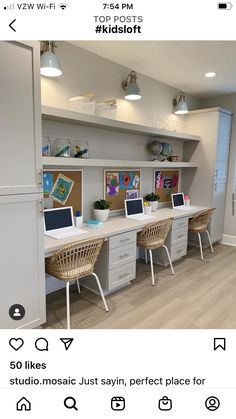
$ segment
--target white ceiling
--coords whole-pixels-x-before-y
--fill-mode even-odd
[[[199,97],[208,97],[220,94],[236,93],[236,41],[122,41],[72,41],[73,44],[105,58],[115,62],[164,83]],[[212,79],[205,79],[204,72],[215,71],[218,75]]]

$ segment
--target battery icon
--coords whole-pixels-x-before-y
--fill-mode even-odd
[[[230,10],[233,6],[232,3],[228,2],[224,3],[218,3],[218,9]]]

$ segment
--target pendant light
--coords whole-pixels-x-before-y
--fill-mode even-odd
[[[185,98],[185,93],[182,91],[180,91],[173,100],[172,103],[175,109],[174,108],[174,113],[178,115],[185,114],[189,113],[188,112],[188,107]]]
[[[41,65],[40,72],[42,76],[49,77],[58,77],[62,75],[62,70],[61,72],[60,64],[58,58],[55,53],[55,50],[56,46],[55,41],[43,41],[43,47],[41,55]]]
[[[137,83],[137,75],[135,71],[131,71],[128,75],[126,79],[122,83],[122,87],[126,92],[124,98],[127,100],[140,100],[142,97],[141,92]]]

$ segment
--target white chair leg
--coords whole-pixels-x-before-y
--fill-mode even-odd
[[[169,251],[167,247],[168,246],[163,245],[164,249],[165,248],[169,262],[173,276],[175,274],[174,270],[170,256]]]
[[[145,249],[145,263],[148,264],[147,251],[147,249]]]
[[[207,234],[208,238],[212,253],[214,253],[214,249],[213,248],[212,243],[209,232],[207,231],[209,230],[205,230]]]
[[[198,234],[199,242],[200,250],[201,258],[202,262],[204,260],[203,257],[203,253],[202,246],[201,237],[200,233],[196,233]]]
[[[66,283],[66,302],[67,318],[67,329],[70,329],[70,302],[69,287],[70,285],[68,280]]]
[[[106,312],[108,312],[109,311],[106,302],[101,286],[98,276],[93,272],[92,275],[95,277],[99,290],[101,296],[105,307]]]
[[[149,249],[150,263],[151,267],[151,271],[152,285],[155,286],[155,280],[154,273],[153,262],[152,251],[153,250]]]
[[[81,290],[79,281],[77,278],[77,282],[78,294],[81,294]]]

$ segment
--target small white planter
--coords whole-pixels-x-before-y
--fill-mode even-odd
[[[157,210],[159,202],[157,201],[152,201],[150,202],[151,206],[151,211],[153,212]]]
[[[96,220],[104,222],[108,219],[109,213],[109,209],[99,210],[101,209],[94,209],[94,215]]]
[[[144,206],[144,213],[148,215],[150,215],[152,210],[151,207],[152,206]]]

